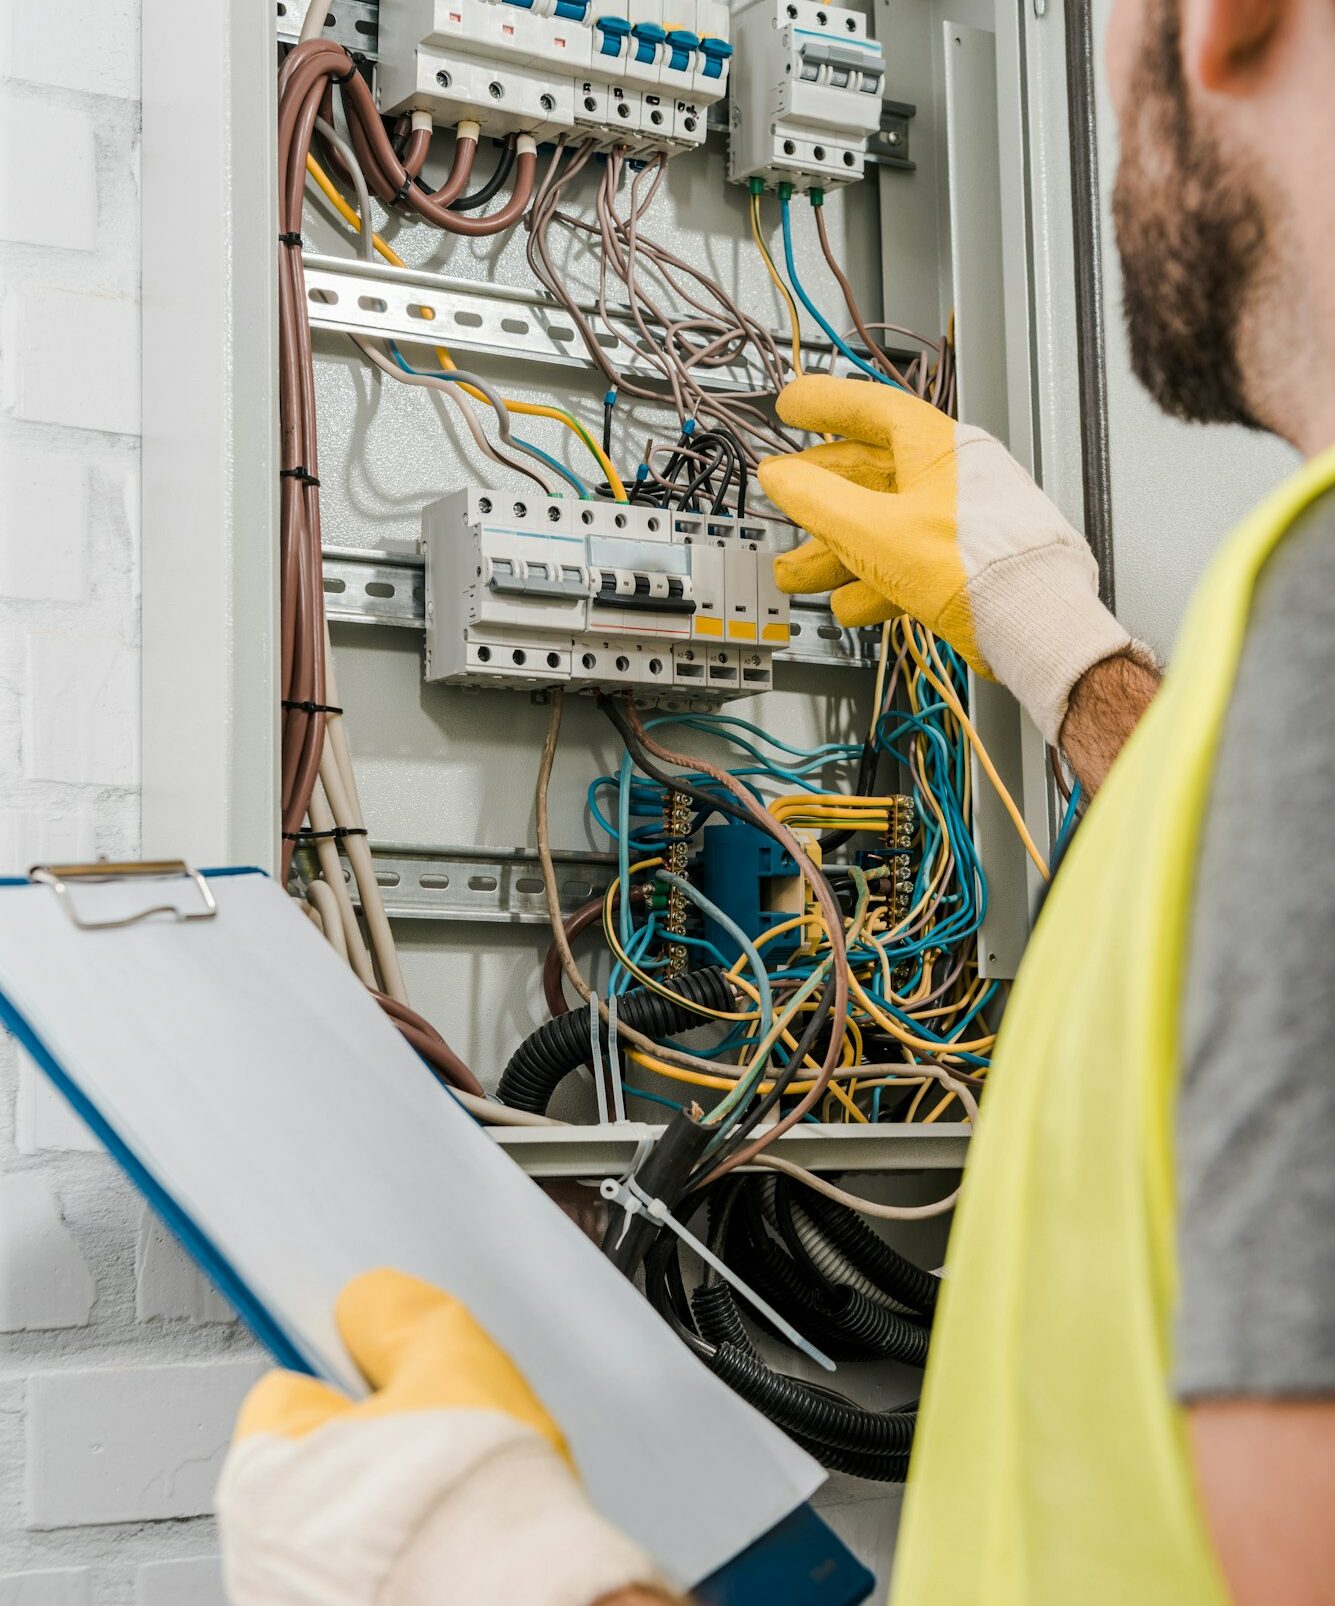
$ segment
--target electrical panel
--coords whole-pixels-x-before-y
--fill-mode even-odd
[[[488,137],[530,132],[538,140],[566,139],[624,148],[634,154],[673,153],[703,144],[708,110],[726,91],[733,48],[729,38],[729,12],[722,0],[397,0],[381,15],[381,99],[386,113],[426,112],[442,127],[473,120]]]
[[[737,58],[730,101],[728,172],[732,182],[760,181],[770,186],[788,182],[794,189],[831,188],[862,179],[868,136],[879,128],[885,76],[883,46],[869,37],[863,13],[810,0],[756,0],[734,15]]]
[[[789,645],[789,602],[773,581],[773,556],[791,542],[791,530],[780,521],[521,495],[493,489],[469,489],[432,503],[423,512],[423,542],[426,560],[426,677],[429,681],[526,688],[565,685],[578,689],[629,688],[656,701],[671,703],[715,702],[765,691],[771,687],[773,654]]]

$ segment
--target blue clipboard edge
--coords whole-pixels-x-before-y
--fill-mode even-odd
[[[806,1502],[694,1588],[692,1595],[698,1606],[856,1606],[867,1599],[875,1587],[875,1578]]]
[[[160,1182],[59,1063],[9,996],[0,990],[0,1023],[9,1030],[64,1096],[179,1242],[279,1366],[308,1375],[319,1375],[217,1246]],[[204,870],[209,878],[265,874],[260,868],[243,866]],[[2,877],[0,887],[35,885],[25,877]]]
[[[804,1504],[694,1588],[700,1606],[803,1606],[818,1595],[820,1606],[855,1606],[870,1593],[875,1581],[808,1504]],[[279,1366],[308,1375],[318,1375],[221,1250],[166,1189],[64,1069],[7,994],[0,990],[0,1025],[10,1031],[94,1133],[161,1220]],[[256,867],[237,866],[203,870],[209,879],[266,873]],[[27,877],[0,877],[0,887],[35,885]]]

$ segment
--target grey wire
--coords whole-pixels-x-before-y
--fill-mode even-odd
[[[380,370],[401,383],[443,392],[457,405],[477,445],[490,458],[532,480],[548,495],[553,494],[550,483],[525,464],[502,454],[487,438],[467,398],[457,387],[462,384],[471,385],[483,394],[496,411],[499,431],[503,442],[536,457],[522,442],[513,440],[510,434],[509,414],[503,401],[487,383],[471,372],[455,369],[438,377],[407,372],[356,334],[351,336],[354,344]]]
[[[357,211],[361,226],[357,236],[361,257],[368,262],[374,260],[373,227],[369,189],[364,174],[352,148],[326,119],[317,116],[315,127],[335,150],[351,176],[357,199]]]

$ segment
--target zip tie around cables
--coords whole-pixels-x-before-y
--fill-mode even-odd
[[[321,483],[318,477],[309,473],[304,465],[298,465],[291,468],[284,468],[279,471],[279,479],[296,479],[304,485],[315,488],[319,488]]]
[[[279,244],[285,247],[303,248],[303,237],[300,231],[288,231],[279,233],[277,237]]]
[[[281,699],[281,708],[292,709],[312,714],[322,713],[326,714],[343,715],[344,710],[341,706],[318,702],[311,700]]]
[[[824,1369],[831,1372],[836,1370],[835,1363],[807,1339],[675,1217],[663,1201],[650,1196],[637,1182],[636,1175],[641,1163],[642,1146],[629,1172],[622,1179],[606,1178],[600,1186],[600,1194],[607,1202],[619,1205],[626,1213],[619,1242],[624,1239],[633,1216],[643,1213],[661,1226],[665,1226],[710,1266],[792,1343]]]
[[[344,838],[357,836],[366,837],[368,832],[366,827],[354,827],[336,826],[326,830],[316,830],[306,826],[295,832],[282,832],[283,839],[295,842],[329,840],[340,840]]]
[[[415,175],[407,175],[399,189],[389,202],[390,207],[401,205],[407,195],[414,187],[416,180]]]

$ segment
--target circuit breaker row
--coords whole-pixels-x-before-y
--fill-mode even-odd
[[[882,47],[868,37],[862,13],[806,0],[754,0],[731,17],[725,0],[397,0],[381,13],[381,108],[388,114],[422,111],[443,127],[473,120],[487,137],[529,133],[540,142],[564,137],[643,154],[689,150],[705,141],[708,108],[730,89],[729,178],[831,188],[862,178],[867,137],[879,127],[885,74]]]
[[[680,700],[717,700],[766,691],[772,683],[772,656],[790,642],[788,600],[774,584],[773,557],[792,533],[774,521],[469,489],[435,502],[423,511],[423,540],[426,563],[426,679],[487,686],[657,689]]]
[[[689,149],[704,142],[708,106],[724,96],[731,54],[728,7],[723,0],[399,0],[381,16],[381,106],[387,113],[426,110],[439,125],[475,120],[486,137],[530,132],[539,142],[564,136],[643,153]]]
[[[867,37],[865,15],[811,0],[756,0],[734,15],[734,38],[737,54],[730,97],[729,178],[737,183],[759,178],[769,186],[786,182],[801,190],[817,186],[828,189],[862,178],[868,136],[879,128],[885,75],[882,45]]]

